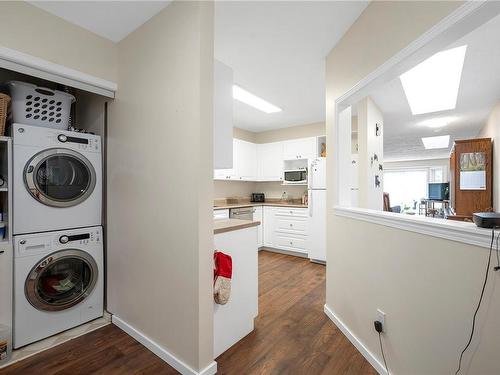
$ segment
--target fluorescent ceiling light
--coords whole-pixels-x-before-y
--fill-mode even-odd
[[[457,117],[450,116],[448,117],[438,117],[425,120],[419,123],[419,125],[424,126],[431,128],[439,128],[444,127],[457,120]]]
[[[449,144],[450,136],[451,135],[445,135],[443,136],[427,137],[423,137],[421,138],[424,145],[425,149],[434,149],[447,148]]]
[[[282,111],[281,109],[247,91],[236,85],[233,85],[233,98],[237,100],[255,108],[266,113],[274,113]]]
[[[456,107],[457,98],[467,45],[465,45],[437,53],[405,73],[400,76],[400,79],[413,115],[421,114],[453,109]]]

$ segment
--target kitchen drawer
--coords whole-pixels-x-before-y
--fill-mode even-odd
[[[219,210],[214,210],[213,213],[214,219],[228,219],[229,217],[229,209],[217,209]]]
[[[297,232],[303,235],[307,234],[307,230],[308,222],[306,219],[300,217],[298,218],[277,216],[276,221],[276,228],[275,226],[276,231],[284,231]]]
[[[307,218],[308,216],[308,209],[306,208],[277,208],[276,211],[276,215],[279,216],[298,217]]]
[[[275,232],[275,246],[282,249],[306,253],[307,251],[307,236],[296,236],[281,232]]]

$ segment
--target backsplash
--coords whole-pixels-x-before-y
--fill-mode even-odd
[[[264,193],[267,198],[281,198],[283,193],[286,192],[288,198],[294,198],[299,199],[307,190],[307,186],[293,186],[289,185],[287,186],[281,185],[281,182],[252,182],[230,181],[224,181],[214,180],[214,199],[217,199],[231,197],[250,197],[251,193]]]

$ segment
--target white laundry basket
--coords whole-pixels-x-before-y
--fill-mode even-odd
[[[71,105],[76,99],[73,95],[60,91],[37,86],[32,84],[16,81],[10,81],[8,84],[12,101],[11,108],[14,123],[61,129],[68,129]]]

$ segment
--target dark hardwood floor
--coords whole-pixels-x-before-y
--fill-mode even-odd
[[[254,331],[216,359],[218,366],[218,374],[236,375],[245,374],[315,374],[376,375],[376,371],[371,366],[327,317],[323,312],[325,296],[325,267],[301,258],[261,251],[259,255],[259,313]],[[0,371],[0,375],[25,374],[61,375],[66,374],[177,374],[176,371],[115,326],[110,325],[29,358]]]
[[[325,300],[325,266],[312,263],[309,260],[265,251],[260,251],[259,256],[259,315],[255,322],[256,329],[246,337],[216,359],[218,366],[218,374],[300,374],[359,375],[363,374],[376,375],[376,371],[371,366],[349,341],[327,317],[322,310]]]

